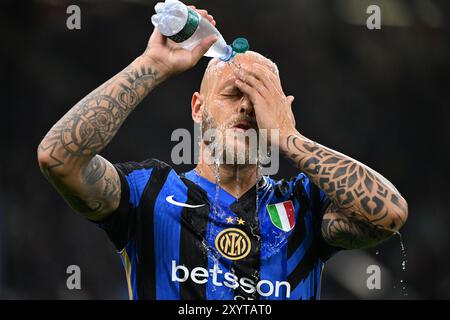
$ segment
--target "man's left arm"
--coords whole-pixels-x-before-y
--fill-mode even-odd
[[[327,242],[332,245],[349,249],[371,247],[385,240],[402,227],[406,220],[408,214],[407,203],[394,186],[380,174],[361,163],[351,158],[308,139],[296,132],[280,137],[280,144],[282,151],[290,160],[294,161],[298,168],[308,176],[310,180],[326,193],[331,200],[330,204],[324,214],[322,222],[322,235]]]
[[[327,243],[334,246],[350,249],[364,248],[373,246],[388,238],[401,228],[407,219],[408,213],[407,203],[394,186],[386,179],[378,173],[361,163],[347,156],[319,144],[301,135],[295,128],[295,120],[291,107],[294,98],[290,96],[286,97],[282,89],[280,80],[278,75],[258,64],[254,64],[252,69],[243,67],[235,73],[237,87],[249,97],[253,104],[259,129],[279,130],[279,142],[280,152],[294,162],[297,167],[308,176],[310,180],[326,193],[331,201],[323,216],[322,225],[322,234]]]

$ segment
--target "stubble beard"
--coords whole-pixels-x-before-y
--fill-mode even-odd
[[[234,165],[243,165],[258,164],[258,138],[256,133],[256,142],[253,143],[249,143],[249,138],[238,132],[234,132],[232,126],[236,123],[236,119],[227,122],[219,126],[216,121],[210,114],[205,104],[203,108],[201,129],[202,137],[201,142],[207,151],[205,155],[209,157],[208,161],[213,161],[214,163]],[[209,139],[212,135],[213,139]]]

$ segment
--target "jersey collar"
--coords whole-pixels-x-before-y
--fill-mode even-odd
[[[195,169],[193,169],[183,174],[185,177],[190,180],[194,183],[198,185],[207,192],[207,194],[214,198],[216,191],[216,184],[201,176],[197,173]],[[231,205],[238,200],[238,199],[226,191],[220,187],[219,192],[218,201],[227,206]],[[268,178],[264,175],[258,183],[258,193],[266,186],[268,182]],[[254,193],[254,187],[252,187],[244,194],[239,198],[239,202],[246,198],[252,193]]]

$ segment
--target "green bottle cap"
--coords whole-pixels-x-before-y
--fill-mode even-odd
[[[240,37],[234,40],[231,46],[232,46],[234,52],[239,53],[245,53],[249,48],[249,44],[246,38]]]

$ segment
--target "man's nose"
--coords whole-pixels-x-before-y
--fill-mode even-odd
[[[253,105],[247,95],[243,95],[242,99],[240,100],[239,107],[239,112],[240,114],[244,114],[250,116],[254,116],[254,110]]]

